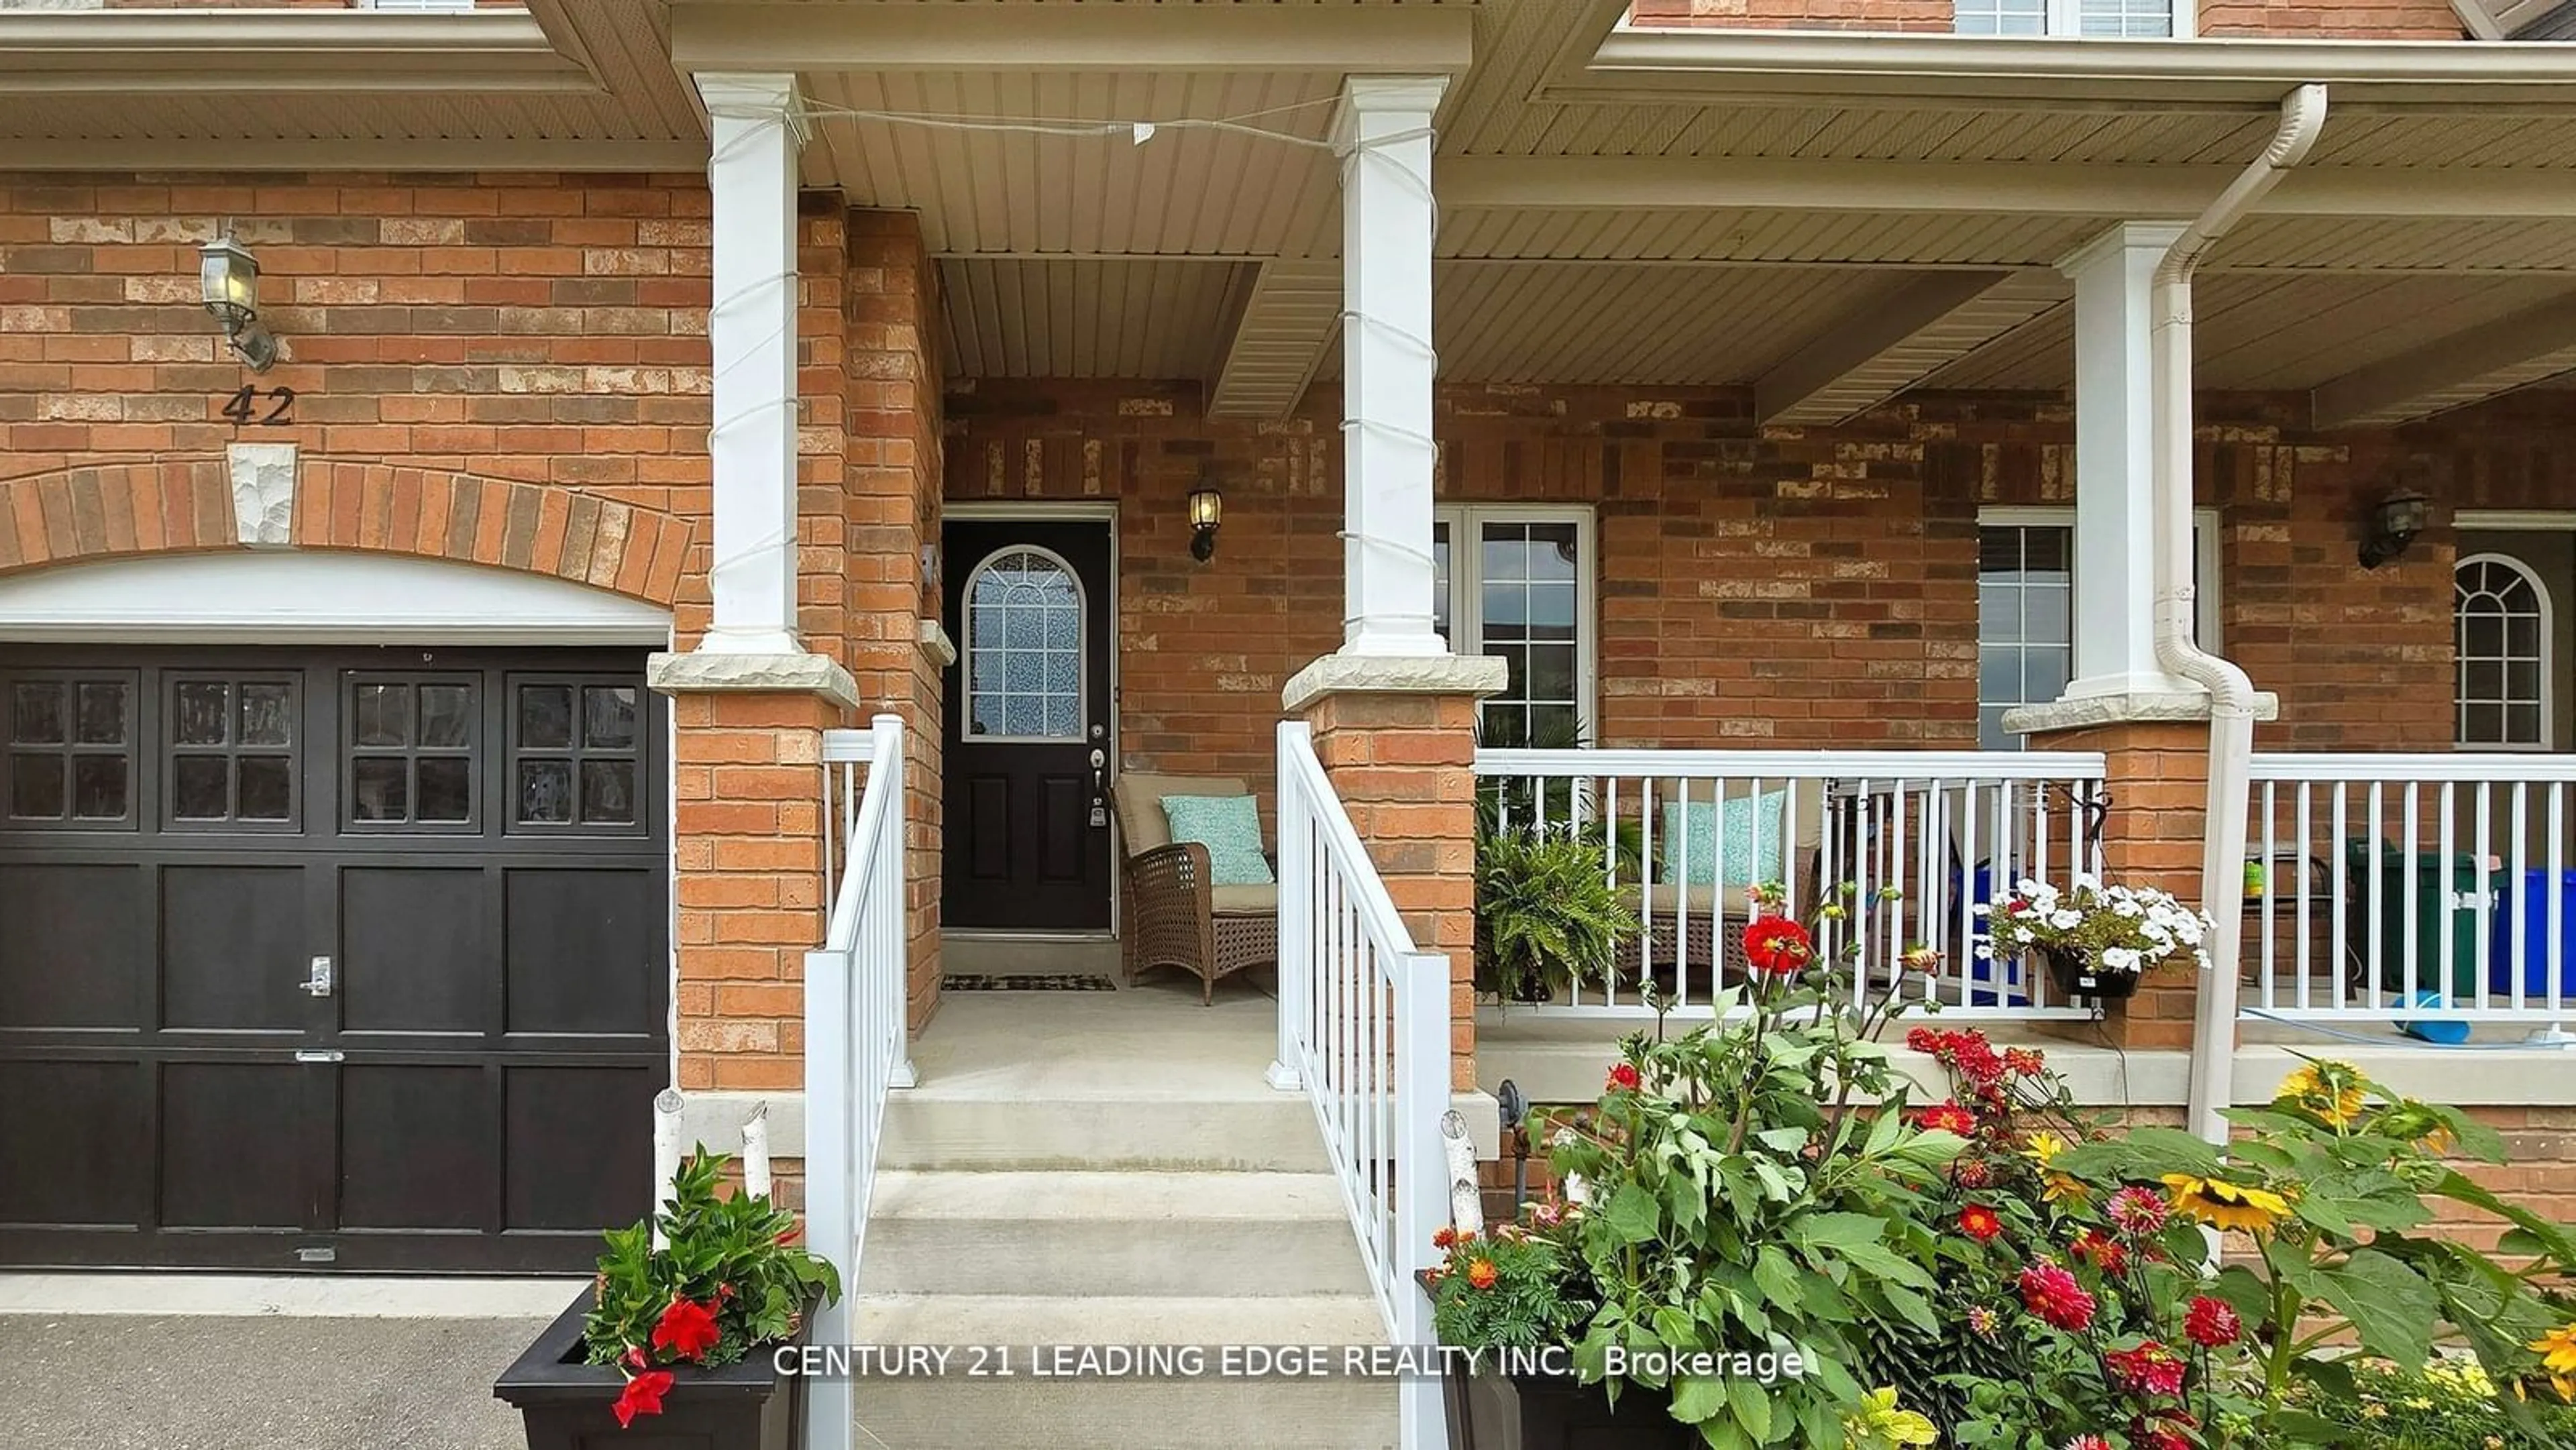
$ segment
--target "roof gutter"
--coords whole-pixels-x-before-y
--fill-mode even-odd
[[[449,14],[301,9],[220,11],[194,10],[0,11],[0,94],[340,91],[591,91],[599,88],[587,70],[558,51],[537,19],[524,10],[485,9]]]
[[[2576,111],[2576,79],[2563,44],[2239,39],[2140,40],[1987,38],[1916,34],[1622,29],[1614,32],[1586,63],[1553,76],[1538,98],[1562,103],[1663,98],[1708,101],[1712,96],[1920,100],[1948,97],[1987,104],[2063,109],[2069,101],[2097,110],[2110,101],[2157,109],[2270,110],[2287,90],[2311,82],[2333,85],[2339,110],[2509,105]]]
[[[2279,125],[2267,148],[2168,248],[2151,282],[2151,495],[2156,513],[2154,650],[2160,667],[2204,686],[2212,699],[2201,897],[2203,909],[2215,925],[2207,935],[2207,963],[2197,989],[2187,1112],[2190,1129],[2212,1144],[2225,1144],[2229,1131],[2223,1113],[2231,1101],[2250,774],[2257,695],[2245,670],[2200,648],[2194,638],[2195,596],[2191,546],[2194,444],[2192,407],[2193,357],[2191,288],[2194,272],[2211,248],[2312,150],[2327,116],[2328,86],[2307,82],[2282,99]]]

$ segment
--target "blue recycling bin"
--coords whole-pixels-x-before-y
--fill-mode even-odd
[[[2488,988],[2492,994],[2508,995],[2516,990],[2518,967],[2520,990],[2527,999],[2546,999],[2550,990],[2550,885],[2546,868],[2526,869],[2518,890],[2507,890],[2502,908],[2494,913],[2489,959]],[[2559,991],[2562,999],[2576,1000],[2576,870],[2561,871],[2558,884],[2559,938]],[[2522,958],[2517,962],[2514,949],[2518,922],[2524,922]]]
[[[1977,922],[1968,941],[1969,954],[1964,967],[1967,985],[1965,1007],[2025,1007],[2031,1005],[2029,974],[2032,965],[2024,958],[1982,959],[1975,953],[1991,940],[1981,918],[1971,918]],[[1974,871],[1972,905],[1983,906],[1992,904],[1992,872],[1990,862],[1980,862]],[[1959,885],[1955,868],[1951,879],[1954,896]]]

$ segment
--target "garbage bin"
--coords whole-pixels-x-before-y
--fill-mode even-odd
[[[2509,894],[2494,918],[2489,971],[2489,991],[2507,997],[2515,991],[2518,965],[2521,991],[2527,1000],[2546,1001],[2550,992],[2550,915],[2552,908],[2546,868],[2532,868],[2524,871],[2520,890]],[[2560,942],[2559,993],[2563,1000],[2576,1000],[2576,871],[2562,871],[2559,884]],[[2523,949],[2518,963],[2514,948],[2518,922],[2523,922]]]
[[[2410,893],[2415,914],[2416,986],[2419,991],[2441,991],[2444,931],[2450,932],[2450,992],[2454,1005],[2474,999],[2484,968],[2484,941],[2479,925],[2480,859],[2471,853],[2452,854],[2444,872],[2439,854],[2403,851],[2390,841],[2378,841],[2378,871],[2372,871],[2372,842],[2356,839],[2345,842],[2346,867],[2351,880],[2347,950],[2354,955],[2354,977],[2366,981],[2372,941],[2379,943],[2381,990],[2394,993],[2406,990],[2405,957]],[[2490,871],[2485,882],[2490,908],[2502,888],[2502,874]],[[2386,900],[2373,900],[2384,883]]]

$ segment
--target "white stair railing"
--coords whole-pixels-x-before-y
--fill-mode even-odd
[[[826,731],[823,746],[827,928],[823,945],[805,955],[806,1220],[808,1244],[840,1270],[843,1300],[818,1313],[809,1339],[818,1345],[850,1344],[850,1297],[858,1291],[862,1251],[888,1092],[912,1082],[906,1047],[908,955],[904,850],[905,732],[897,716],[877,716],[867,731]],[[815,1378],[810,1384],[803,1450],[848,1450],[853,1422],[852,1387],[847,1378]],[[837,877],[831,871],[835,828],[845,829]]]
[[[1449,963],[1443,955],[1418,951],[1315,754],[1306,724],[1283,721],[1278,732],[1280,877],[1278,1058],[1270,1072],[1274,1086],[1305,1090],[1316,1115],[1391,1342],[1403,1347],[1432,1344],[1428,1302],[1415,1277],[1432,1262],[1431,1238],[1442,1222],[1446,1179],[1438,1121],[1449,1105]],[[1446,1443],[1438,1379],[1409,1373],[1400,1382],[1400,1446],[1423,1450]]]

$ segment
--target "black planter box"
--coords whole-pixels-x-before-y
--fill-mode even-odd
[[[2042,948],[2042,953],[2050,969],[2052,978],[2062,992],[2104,1000],[2125,999],[2135,994],[2141,975],[2134,972],[2098,972],[2091,959],[2083,953],[2054,948]]]
[[[1444,1394],[1450,1450],[1694,1450],[1704,1444],[1697,1429],[1671,1419],[1668,1396],[1638,1385],[1625,1385],[1614,1409],[1602,1385],[1586,1385],[1569,1376],[1471,1375],[1454,1363],[1445,1374]]]
[[[587,1288],[496,1381],[493,1394],[521,1410],[528,1450],[795,1450],[801,1443],[806,1395],[804,1379],[774,1372],[774,1346],[753,1351],[741,1363],[717,1368],[670,1366],[675,1381],[663,1397],[661,1414],[638,1416],[631,1428],[620,1428],[612,1408],[624,1390],[625,1378],[616,1368],[584,1364],[583,1322],[593,1303],[593,1291]],[[813,1306],[809,1303],[802,1323],[811,1326]]]

